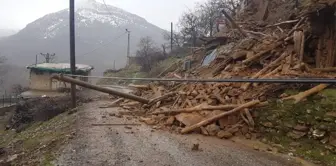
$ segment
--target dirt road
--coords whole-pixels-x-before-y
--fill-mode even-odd
[[[94,101],[79,108],[76,137],[60,151],[60,157],[56,160],[55,165],[64,166],[84,166],[88,165],[103,166],[164,166],[199,166],[221,166],[225,165],[232,166],[289,166],[294,164],[286,158],[277,157],[264,153],[245,148],[235,144],[230,141],[220,140],[216,138],[206,137],[199,135],[189,135],[185,136],[172,134],[164,131],[154,130],[150,127],[145,125],[135,126],[92,126],[92,124],[103,123],[139,123],[132,119],[128,120],[126,117],[120,118],[108,115],[119,112],[118,108],[99,109],[99,106],[108,103],[107,101]],[[193,144],[200,144],[200,151],[192,151]]]

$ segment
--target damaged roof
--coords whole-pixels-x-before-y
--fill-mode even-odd
[[[36,64],[28,66],[26,67],[29,69],[33,69],[43,71],[55,72],[64,73],[70,73],[71,71],[70,64],[68,63],[42,63],[40,64]],[[82,64],[76,64],[76,72],[87,72],[93,70],[94,68],[93,66]]]

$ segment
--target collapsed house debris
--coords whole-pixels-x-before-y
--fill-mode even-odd
[[[253,5],[248,6],[238,19],[233,19],[224,12],[225,16],[232,25],[233,29],[222,31],[211,38],[204,39],[205,49],[194,56],[199,61],[199,66],[194,67],[189,76],[204,78],[212,77],[217,78],[325,78],[335,78],[335,57],[336,53],[334,45],[335,31],[335,1],[316,1],[301,5],[300,10],[296,10],[297,4],[293,1],[278,1],[272,0],[259,5],[264,10],[255,10]],[[134,93],[145,98],[156,98],[155,104],[138,104],[130,106],[125,106],[132,101],[126,100],[121,105],[132,113],[139,112],[146,118],[149,125],[162,124],[167,125],[181,133],[196,131],[206,135],[216,135],[222,138],[240,134],[250,137],[255,125],[253,108],[265,106],[269,98],[276,98],[286,100],[294,99],[296,103],[326,88],[327,84],[318,85],[301,93],[291,96],[281,93],[290,85],[280,84],[240,83],[215,83],[175,84],[171,86],[161,83],[153,83],[149,85],[132,85],[132,88],[136,89]],[[177,69],[176,73],[180,74],[181,69]],[[216,56],[212,55],[216,52]]]
[[[250,13],[239,20],[240,24],[223,11],[223,13],[235,29],[220,32],[217,36],[205,41],[205,51],[199,51],[195,58],[199,65],[194,67],[190,73],[189,77],[206,78],[281,78],[291,79],[302,78],[335,78],[336,74],[332,72],[335,66],[335,50],[333,42],[335,31],[334,14],[336,1],[317,1],[302,5],[301,10],[284,13],[284,9],[291,11],[298,6],[293,2],[271,0],[263,5],[264,13],[259,16]],[[241,134],[250,139],[254,131],[256,113],[254,108],[267,106],[269,99],[295,100],[296,104],[311,95],[319,92],[329,86],[328,84],[321,84],[314,87],[295,95],[291,96],[282,93],[284,89],[288,89],[290,85],[286,84],[234,83],[153,83],[145,85],[131,85],[130,87],[135,89],[134,95],[128,95],[104,88],[100,88],[89,85],[61,76],[53,76],[57,79],[67,80],[82,86],[117,95],[126,99],[118,99],[104,108],[119,106],[131,112],[127,113],[141,115],[140,120],[149,125],[159,125],[170,126],[171,129],[183,134],[195,131],[207,135],[216,135],[221,138],[227,138]],[[204,57],[215,51],[217,55],[210,58]],[[205,60],[214,59],[210,62],[206,62],[207,65],[202,65]],[[273,11],[275,15],[270,15],[266,12]],[[182,72],[181,68],[175,72]],[[172,74],[167,72],[167,76]]]

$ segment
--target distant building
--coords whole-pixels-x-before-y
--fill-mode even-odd
[[[70,84],[68,83],[62,82],[57,80],[51,79],[52,74],[69,74],[71,73],[70,64],[66,63],[43,63],[41,64],[31,65],[27,67],[30,71],[30,82],[29,86],[30,90],[45,91],[56,91],[62,89],[70,88]],[[94,68],[92,66],[81,64],[76,64],[76,75],[78,75],[89,76]],[[88,78],[86,76],[85,78],[81,77],[80,80],[88,82]]]

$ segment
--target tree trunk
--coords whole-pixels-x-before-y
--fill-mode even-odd
[[[211,21],[214,21],[210,19],[209,22],[210,20],[210,25],[209,23],[210,27],[209,26],[210,29],[210,37],[214,36],[213,35],[213,22]]]

